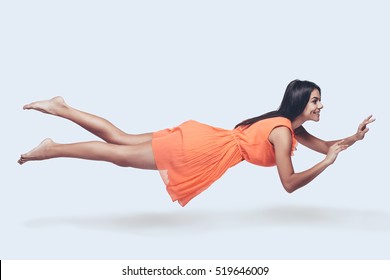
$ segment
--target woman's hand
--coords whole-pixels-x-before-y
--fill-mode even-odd
[[[359,140],[360,140],[364,139],[365,135],[369,130],[370,129],[366,126],[369,124],[375,121],[375,118],[372,118],[372,115],[371,115],[365,119],[359,126],[356,135],[356,139]]]
[[[341,140],[332,145],[329,149],[326,157],[324,161],[329,165],[333,164],[337,158],[338,154],[342,151],[348,148],[348,145],[344,144],[343,145],[344,140]]]

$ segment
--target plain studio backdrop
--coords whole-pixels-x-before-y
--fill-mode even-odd
[[[390,192],[387,173],[389,150],[387,146],[388,125],[390,45],[388,31],[390,25],[389,4],[385,1],[77,1],[0,1],[0,76],[2,135],[0,202],[0,259],[388,259],[390,255]],[[365,117],[372,114],[377,118],[365,140],[342,152],[335,163],[310,184],[292,194],[287,194],[281,185],[275,168],[261,168],[244,162],[231,169],[217,182],[183,208],[171,202],[158,172],[121,168],[108,163],[66,159],[57,159],[18,166],[18,156],[34,147],[47,136],[60,143],[96,140],[94,136],[69,121],[33,111],[23,111],[22,106],[27,103],[60,95],[72,106],[104,117],[129,133],[142,133],[175,126],[190,118],[219,127],[230,128],[242,120],[277,108],[288,83],[295,78],[315,81],[322,89],[323,108],[320,123],[307,123],[306,128],[317,137],[332,140],[352,135]],[[299,146],[293,159],[296,171],[307,169],[325,157]]]

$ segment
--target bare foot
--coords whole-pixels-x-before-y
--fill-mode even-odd
[[[26,153],[21,155],[20,159],[18,161],[19,164],[23,164],[29,161],[40,160],[48,159],[49,157],[47,152],[48,148],[54,145],[55,143],[50,138],[46,138],[48,139],[43,140],[37,147]]]
[[[22,108],[25,110],[33,109],[41,112],[54,115],[58,115],[61,109],[65,108],[66,104],[63,98],[59,96],[53,98],[52,99],[34,102],[26,105]]]

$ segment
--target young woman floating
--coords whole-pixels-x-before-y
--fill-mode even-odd
[[[368,131],[367,125],[375,120],[370,116],[363,121],[354,135],[341,140],[325,141],[315,137],[307,132],[302,125],[307,121],[319,121],[322,107],[321,98],[321,89],[314,82],[294,80],[287,87],[279,109],[241,122],[232,130],[221,129],[191,120],[183,123],[175,128],[137,135],[125,133],[103,118],[75,109],[65,103],[62,97],[55,97],[49,100],[34,102],[23,107],[23,109],[33,109],[70,120],[99,137],[106,142],[93,141],[69,144],[58,144],[47,138],[36,148],[22,155],[18,161],[21,165],[28,161],[67,157],[111,162],[119,166],[158,170],[173,201],[178,201],[183,207],[196,196],[205,190],[231,167],[244,160],[260,166],[277,166],[280,179],[286,191],[290,193],[309,183],[335,161],[339,153],[359,140],[363,139]],[[291,156],[298,142],[313,150],[326,155],[324,159],[309,169],[296,174],[292,165]]]

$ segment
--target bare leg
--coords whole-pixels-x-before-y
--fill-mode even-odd
[[[152,133],[139,134],[139,135],[128,134],[124,132],[105,119],[76,109],[66,104],[63,98],[58,96],[48,100],[34,102],[24,106],[23,109],[33,109],[45,113],[61,117],[69,120],[77,124],[109,143],[121,145],[134,145],[150,141],[152,138]]]
[[[19,164],[23,164],[29,161],[35,161],[61,157],[66,157],[100,161],[107,161],[123,167],[131,167],[143,169],[150,169],[157,170],[152,149],[151,141],[135,145],[119,145],[95,141],[70,144],[59,144],[54,142],[50,139],[45,139],[41,144],[29,152],[22,155],[19,160]]]

